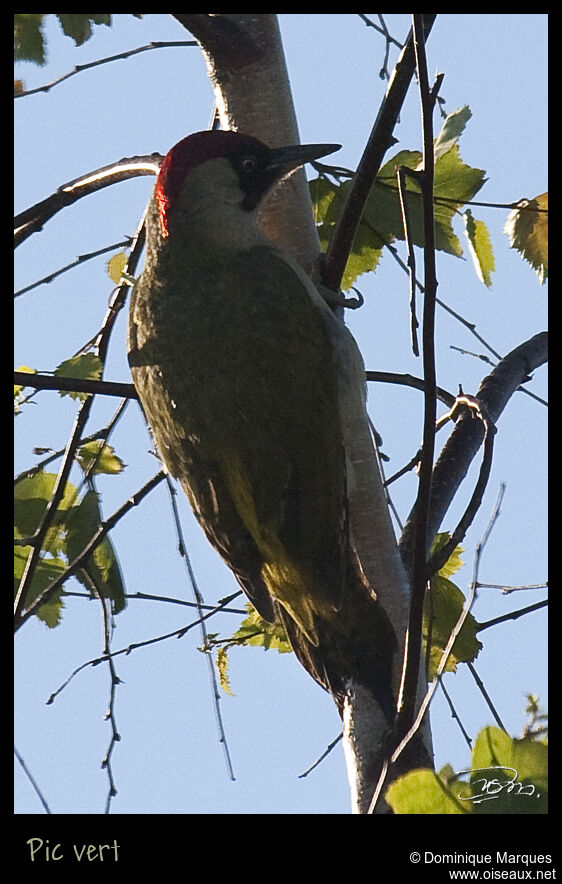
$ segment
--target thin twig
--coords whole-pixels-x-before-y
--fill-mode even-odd
[[[129,236],[128,238],[117,243],[102,248],[87,254],[77,256],[76,260],[65,266],[53,272],[47,276],[28,285],[14,293],[14,299],[44,284],[49,284],[61,275],[70,270],[92,259],[119,248],[129,248],[131,244],[132,240]]]
[[[441,676],[439,680],[439,685],[448,704],[450,709],[452,718],[456,721],[461,732],[469,748],[472,748],[472,741],[468,733],[464,727],[456,710],[449,694],[446,689],[443,677]]]
[[[176,491],[169,477],[167,477],[167,484],[178,542],[178,548],[186,566],[188,576],[198,610],[203,647],[206,653],[216,718],[219,735],[219,741],[223,747],[228,773],[232,782],[236,779],[234,772],[220,707],[221,696],[218,687],[214,663],[210,649],[208,633],[203,613],[203,598],[198,586],[196,578],[187,549],[184,538],[176,500]]]
[[[436,405],[435,324],[435,302],[437,287],[435,252],[435,229],[433,203],[434,161],[433,134],[433,110],[440,80],[430,89],[428,79],[423,14],[413,14],[414,42],[422,118],[423,141],[422,164],[418,180],[422,197],[424,236],[424,294],[422,340],[424,391],[423,441],[418,476],[418,491],[414,505],[415,519],[413,544],[412,587],[409,622],[404,653],[404,668],[401,693],[402,705],[398,712],[397,731],[399,736],[409,730],[414,719],[420,666],[423,607],[428,577],[427,573],[428,535],[435,441]]]
[[[140,642],[132,643],[126,647],[98,657],[89,660],[77,667],[67,678],[50,696],[46,702],[46,706],[52,704],[57,697],[70,683],[80,672],[87,668],[96,666],[107,660],[110,656],[114,658],[123,654],[128,655],[139,648],[146,647],[173,638],[181,638],[201,622],[201,618],[198,619],[178,629],[172,631]],[[230,602],[241,593],[236,592],[224,599],[211,610],[202,616],[206,620],[218,613],[222,612]]]
[[[410,317],[411,343],[414,356],[419,357],[419,347],[417,333],[419,325],[416,314],[416,274],[415,251],[411,235],[411,226],[407,200],[406,177],[409,172],[417,181],[420,173],[413,173],[404,166],[400,166],[397,170],[398,189],[407,253],[407,263],[410,285]]]
[[[403,44],[402,44],[390,34],[385,24],[383,25],[384,19],[379,26],[367,17],[365,14],[356,14],[362,19],[366,26],[373,28],[384,36],[387,42],[396,45],[399,49],[403,49]],[[379,14],[379,22],[383,18]]]
[[[114,415],[106,426],[93,433],[81,438],[79,445],[80,447],[94,441],[102,439],[106,442],[110,436],[121,417],[128,400],[124,400],[118,407]],[[63,455],[65,449],[60,449],[56,451],[50,451],[47,457],[38,462],[34,465],[18,474],[14,480],[14,485],[26,478],[31,477],[41,470],[46,466]],[[35,448],[34,453],[44,453],[47,449],[39,451]]]
[[[208,604],[200,605],[196,602],[180,599],[173,597],[162,596],[139,591],[134,593],[124,593],[125,599],[136,599],[167,603],[193,608],[201,607],[202,610],[209,611],[215,611],[217,606]],[[91,595],[83,592],[69,591],[64,590],[63,597],[70,597],[81,598],[90,601],[92,600]],[[232,608],[221,608],[221,613],[231,613],[231,614],[247,616],[247,610],[239,608]],[[241,590],[234,595],[239,596],[243,594]]]
[[[517,585],[511,586],[503,584],[481,583],[479,584],[479,588],[486,588],[501,589],[504,594],[509,594],[513,592],[519,591],[539,589],[548,589],[548,582],[544,582],[546,583],[523,585]]]
[[[400,532],[404,529],[397,509],[392,498],[388,488],[390,484],[386,477],[385,468],[385,457],[381,451],[382,441],[373,424],[369,417],[369,423],[371,430],[373,441],[386,499],[389,509],[395,520]]]
[[[193,607],[203,610],[216,612],[217,608],[216,605],[212,605],[204,604],[198,601],[193,602],[185,600],[140,592],[125,594],[125,598],[136,598],[144,600],[150,600],[177,604],[182,606]],[[221,613],[229,613],[246,616],[248,612],[246,609],[226,607],[220,607]],[[228,597],[230,601],[244,594],[240,590]]]
[[[435,303],[447,312],[468,329],[497,359],[501,359],[500,354],[496,351],[477,333],[475,324],[467,320],[451,308],[443,301],[437,298]],[[388,243],[384,243],[396,261],[407,274],[409,272],[407,265],[400,256],[395,246]],[[417,286],[421,294],[425,292],[423,284],[416,279]]]
[[[491,359],[484,354],[478,354],[455,345],[450,345],[450,349],[454,350],[462,354],[474,357],[492,366],[497,365]],[[543,398],[534,393],[523,386],[519,386],[518,391],[522,392],[544,405],[548,408],[548,402]],[[525,380],[528,381],[532,379],[531,376]],[[498,360],[502,358],[498,356]]]
[[[470,671],[495,720],[499,727],[506,733],[508,732],[502,721],[496,708],[489,695],[481,678],[477,673],[473,663],[469,661],[468,664],[469,671]]]
[[[503,357],[476,331],[476,324],[468,320],[461,315],[440,299],[436,297],[436,304],[452,316],[457,321],[467,328],[472,335],[499,361]],[[406,264],[399,255],[396,247],[390,244],[386,243],[387,247],[396,261],[407,274],[409,269]],[[548,403],[543,399],[530,391],[523,386],[519,386],[518,390],[533,398],[546,406]],[[416,280],[416,284],[420,292],[424,293],[424,288],[422,283]],[[484,358],[480,356],[477,358]]]
[[[299,778],[304,778],[308,776],[331,752],[343,738],[343,731],[330,743],[326,749],[316,761],[303,772],[304,773],[299,774]]]
[[[26,764],[25,761],[19,752],[16,746],[14,744],[14,753],[26,776],[38,797],[46,813],[51,814],[52,812],[37,783]]]
[[[367,381],[404,385],[417,389],[423,392],[425,388],[425,383],[423,379],[407,373],[400,373],[368,370],[366,374]],[[436,386],[436,396],[450,409],[454,404],[457,397],[443,388]]]
[[[118,314],[125,304],[130,290],[129,284],[124,282],[114,290],[114,291],[100,330],[94,342],[95,347],[102,362],[104,363],[111,333]],[[145,224],[147,209],[145,209],[134,236],[132,245],[123,274],[124,278],[135,276],[137,266],[144,248],[146,236]]]
[[[515,620],[530,613],[548,606],[548,598],[520,609],[504,614],[478,624],[477,631],[480,632],[491,627],[511,620]],[[482,587],[481,583],[478,588]]]
[[[109,786],[105,809],[105,814],[109,813],[112,799],[118,794],[111,764],[111,756],[117,742],[121,741],[121,737],[117,727],[115,712],[115,705],[116,689],[121,680],[117,674],[115,664],[111,652],[111,638],[112,632],[110,603],[108,599],[104,598],[95,581],[86,567],[82,573],[91,592],[98,600],[101,606],[103,623],[104,645],[103,653],[107,658],[110,675],[110,692],[108,708],[104,720],[110,720],[112,732],[109,746],[101,766],[107,773]]]
[[[140,53],[156,49],[177,47],[196,46],[198,45],[196,41],[163,41],[153,43],[134,49],[125,51],[121,53],[76,66],[73,70],[65,74],[48,84],[29,90],[14,93],[14,99],[49,91],[56,86],[76,75],[86,70],[118,60],[125,59]]]

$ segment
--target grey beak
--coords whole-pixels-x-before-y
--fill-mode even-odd
[[[271,157],[268,167],[270,169],[276,169],[291,170],[303,165],[311,161],[330,154],[340,149],[342,145],[334,144],[311,144],[309,145],[297,145],[272,149],[270,153]]]

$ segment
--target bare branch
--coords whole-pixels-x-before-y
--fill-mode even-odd
[[[131,399],[139,399],[133,384],[95,380],[62,377],[36,373],[30,373],[14,371],[14,384],[37,389],[75,392],[91,394],[95,393]]]
[[[83,197],[124,180],[144,175],[157,175],[162,157],[159,153],[149,155],[124,158],[114,163],[83,175],[59,187],[53,194],[17,215],[14,220],[14,248],[19,245],[32,234],[42,229],[45,223],[62,209],[72,204]]]
[[[385,764],[373,795],[369,811],[373,812],[385,783],[388,767],[396,763],[399,757],[405,750],[419,729],[439,683],[456,640],[472,608],[477,596],[478,577],[481,558],[488,540],[500,514],[500,509],[506,487],[502,484],[489,522],[480,541],[476,546],[471,590],[459,617],[450,635],[442,655],[434,677],[423,699],[414,722],[408,732],[404,735],[399,744],[392,753],[389,763]]]
[[[426,572],[428,578],[441,569],[445,564],[457,546],[463,539],[477,512],[480,507],[490,474],[492,462],[494,438],[496,431],[496,427],[482,411],[478,403],[474,403],[473,407],[479,419],[483,422],[485,430],[483,459],[475,487],[467,508],[447,541],[439,551],[433,555],[427,564]],[[468,399],[464,397],[459,397],[459,401]]]
[[[458,420],[435,465],[433,477],[431,507],[428,530],[428,536],[430,543],[439,529],[442,521],[484,438],[485,428],[482,422],[464,414]],[[546,332],[541,332],[517,347],[501,360],[488,376],[484,378],[475,397],[482,405],[488,418],[495,424],[513,394],[532,371],[547,361],[548,337]],[[408,567],[411,560],[411,551],[414,515],[413,510],[409,516],[399,542],[402,555]]]
[[[339,217],[321,269],[324,284],[333,291],[339,290],[342,277],[372,185],[381,166],[383,158],[387,150],[395,140],[392,134],[415,70],[415,55],[413,42],[412,30],[398,61],[356,173],[346,202]],[[435,20],[436,14],[423,14],[425,32],[427,36]]]
[[[423,378],[419,378],[407,373],[402,374],[393,372],[375,371],[368,370],[366,374],[367,381],[371,381],[383,383],[397,384],[411,387],[419,390],[424,391],[425,385]],[[453,407],[457,397],[440,387],[436,387],[436,396],[449,408]]]

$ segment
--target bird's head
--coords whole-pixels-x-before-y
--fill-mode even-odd
[[[231,131],[209,130],[190,135],[179,142],[171,149],[162,162],[155,189],[162,235],[166,237],[174,223],[175,213],[184,209],[186,204],[204,199],[208,196],[240,207],[243,211],[252,212],[272,187],[300,166],[338,150],[341,145],[329,144],[299,145],[271,149],[254,137]]]

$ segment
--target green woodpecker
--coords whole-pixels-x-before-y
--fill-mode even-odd
[[[184,138],[164,157],[147,215],[146,265],[134,288],[130,314],[128,350],[133,379],[160,455],[171,475],[179,480],[207,537],[226,562],[256,609],[267,621],[282,620],[297,655],[313,677],[336,696],[341,696],[344,675],[357,676],[355,669],[390,669],[389,635],[357,663],[355,617],[377,630],[380,618],[356,567],[348,536],[345,456],[338,402],[338,371],[331,328],[338,322],[313,283],[296,262],[265,237],[256,223],[257,210],[267,193],[298,166],[337,150],[338,145],[308,145],[271,149],[252,137],[228,131],[206,131]],[[350,591],[355,599],[352,614],[345,603]],[[387,691],[380,705],[392,703]]]

